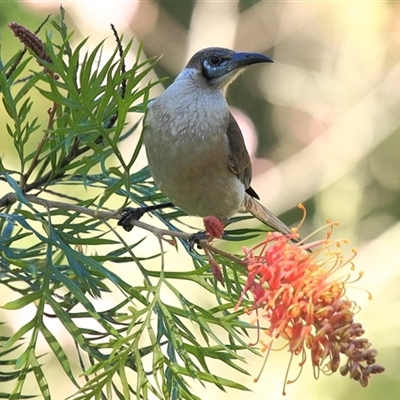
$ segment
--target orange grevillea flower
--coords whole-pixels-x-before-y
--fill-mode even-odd
[[[363,386],[367,386],[372,374],[384,372],[384,368],[374,362],[377,352],[364,336],[362,325],[353,319],[358,310],[357,305],[346,297],[346,286],[350,277],[349,272],[354,269],[353,259],[356,251],[348,259],[343,256],[341,245],[348,241],[332,239],[333,228],[336,223],[328,222],[326,226],[328,231],[324,239],[306,243],[311,237],[295,242],[298,236],[295,229],[293,234],[285,235],[270,232],[264,241],[251,249],[244,249],[248,275],[241,297],[235,308],[237,310],[243,301],[243,297],[249,291],[253,294],[254,301],[251,307],[247,309],[248,313],[256,312],[257,325],[262,326],[267,338],[256,340],[268,354],[274,339],[281,338],[287,341],[287,347],[293,356],[302,355],[301,367],[305,362],[309,353],[316,378],[322,372],[326,374],[338,371],[343,375],[348,375]]]

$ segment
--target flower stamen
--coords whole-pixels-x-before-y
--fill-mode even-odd
[[[339,224],[328,220],[326,225],[299,242],[293,244],[292,239],[297,236],[298,228],[293,229],[293,233],[286,235],[269,231],[264,241],[249,249],[243,248],[247,264],[248,276],[239,300],[234,309],[236,311],[243,302],[245,294],[249,291],[253,294],[253,305],[246,311],[250,313],[256,311],[257,330],[266,324],[265,333],[269,339],[265,344],[258,334],[254,345],[260,343],[263,351],[267,352],[262,368],[255,381],[258,381],[264,369],[275,338],[286,340],[288,349],[291,355],[283,389],[285,395],[286,385],[295,382],[299,377],[306,360],[307,349],[310,353],[315,378],[318,379],[321,372],[327,375],[339,370],[342,375],[348,375],[353,379],[360,382],[363,387],[367,385],[372,375],[383,372],[384,368],[375,363],[376,351],[367,339],[360,337],[365,334],[361,324],[355,322],[354,318],[359,309],[356,304],[345,297],[348,282],[354,283],[362,277],[361,273],[355,280],[351,280],[351,274],[347,273],[337,278],[337,273],[347,267],[353,272],[355,268],[353,260],[357,253],[354,248],[349,258],[344,257],[341,246],[348,243],[347,239],[333,240],[333,228]],[[302,355],[299,374],[293,381],[288,379],[293,356]],[[305,243],[323,229],[328,229],[324,239]],[[340,366],[343,356],[347,359],[345,365]],[[303,210],[305,214],[304,206],[299,205]],[[304,216],[300,225],[304,223]]]

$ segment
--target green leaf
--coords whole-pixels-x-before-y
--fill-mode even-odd
[[[31,357],[30,362],[31,360],[32,369],[41,392],[44,400],[51,400],[50,390],[48,385],[47,380],[40,366],[37,361],[36,356],[31,353]]]
[[[204,382],[208,382],[212,383],[221,387],[228,387],[244,391],[250,391],[248,388],[241,384],[237,382],[232,381],[228,379],[220,377],[216,375],[203,372],[198,372],[198,379],[199,379]],[[187,371],[183,368],[179,366],[176,366],[176,371],[183,375],[188,375]]]
[[[64,371],[73,384],[79,388],[81,386],[77,382],[72,371],[68,358],[66,354],[57,340],[51,332],[43,325],[41,328],[41,332],[61,365]]]
[[[37,291],[39,292],[34,292],[24,296],[24,297],[18,299],[13,301],[11,301],[2,306],[1,307],[8,310],[15,310],[20,309],[35,301],[39,299],[43,294],[41,291]]]
[[[7,349],[14,345],[20,338],[28,332],[35,327],[36,322],[35,319],[33,319],[24,325],[8,339],[5,343],[3,347]]]

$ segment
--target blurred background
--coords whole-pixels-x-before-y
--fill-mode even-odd
[[[365,292],[353,290],[349,296],[363,308],[357,317],[367,331],[366,336],[380,352],[378,362],[386,367],[386,373],[374,378],[367,390],[338,375],[314,380],[310,365],[306,364],[299,380],[287,388],[285,399],[399,399],[400,393],[400,156],[400,2],[275,2],[251,0],[209,1],[149,1],[100,1],[64,2],[69,29],[75,31],[74,42],[78,42],[90,35],[89,47],[107,37],[106,46],[112,49],[115,45],[110,28],[112,22],[126,41],[134,36],[137,42],[142,41],[146,56],[162,56],[155,70],[157,77],[168,77],[164,85],[170,84],[194,52],[208,46],[228,47],[236,50],[261,52],[272,57],[276,63],[251,67],[229,88],[227,98],[244,134],[253,162],[253,186],[266,206],[291,226],[302,217],[295,204],[302,202],[306,205],[308,216],[302,231],[306,234],[323,225],[326,218],[341,221],[335,236],[348,238],[359,253],[355,261],[358,269],[366,273],[357,286],[371,291],[374,300],[369,301]],[[237,377],[253,391],[249,393],[230,392],[224,394],[212,386],[206,389],[194,384],[194,393],[206,399],[280,399],[288,360],[288,355],[280,351],[270,359],[258,384],[252,382],[263,362],[258,358],[249,358],[250,377]],[[49,13],[58,18],[59,2],[0,2],[0,30],[3,59],[15,53],[19,44],[5,24],[16,21],[34,31]],[[13,145],[8,137],[2,137],[0,148],[1,156],[7,158],[7,149]],[[161,85],[153,91],[155,96],[163,91]],[[140,162],[147,163],[143,154]],[[298,367],[292,367],[292,376]],[[63,390],[59,398],[66,397]]]

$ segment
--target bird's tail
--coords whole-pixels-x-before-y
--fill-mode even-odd
[[[283,234],[291,234],[292,232],[289,227],[285,224],[277,217],[270,211],[261,204],[255,199],[246,193],[245,192],[244,204],[245,211],[249,212],[256,218],[274,230],[279,232]]]

